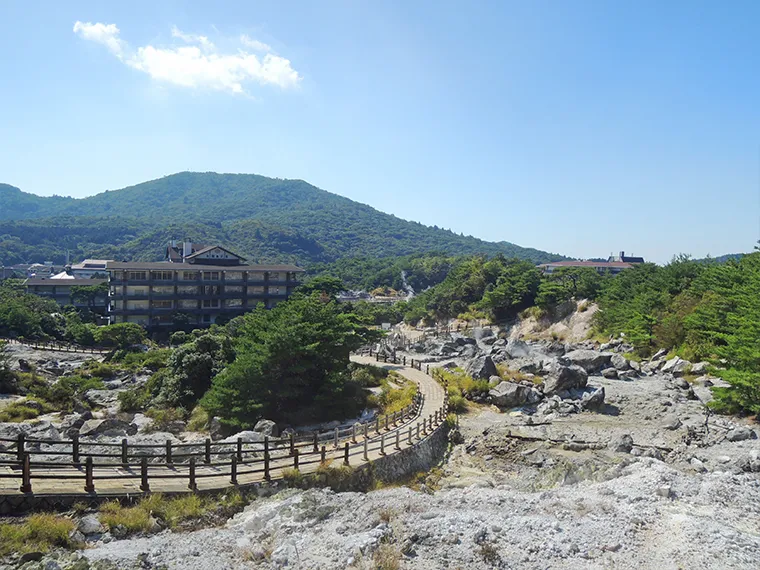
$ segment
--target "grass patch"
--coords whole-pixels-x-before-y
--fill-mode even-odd
[[[11,422],[16,423],[34,419],[42,414],[54,411],[54,408],[44,401],[33,398],[28,398],[23,401],[13,402],[0,410],[0,422]]]
[[[419,388],[414,382],[409,381],[394,371],[390,371],[387,377],[380,381],[381,391],[379,395],[372,394],[368,399],[368,405],[379,408],[382,414],[391,414],[399,411],[412,404]],[[399,386],[399,389],[393,386]]]
[[[445,386],[449,396],[449,408],[452,412],[459,413],[467,413],[470,404],[467,400],[467,396],[480,393],[487,393],[491,387],[488,380],[477,380],[468,375],[461,368],[456,368],[452,370],[448,370],[441,368],[433,368],[432,373],[433,377],[440,383]]]
[[[19,523],[8,523],[0,524],[0,556],[5,556],[12,553],[47,552],[56,547],[71,548],[76,546],[68,536],[77,527],[71,519],[50,514],[32,514],[26,521]]]
[[[305,476],[298,469],[292,468],[287,468],[282,471],[282,476],[287,485],[293,487],[300,487],[304,484],[305,480]]]
[[[103,504],[100,508],[100,522],[111,529],[120,525],[130,534],[151,531],[154,525],[154,519],[162,521],[164,525],[170,528],[176,528],[189,521],[197,520],[217,511],[230,514],[238,511],[250,501],[237,490],[233,489],[221,497],[205,496],[194,494],[187,494],[169,498],[159,493],[150,495],[142,499],[135,505],[125,506],[116,500]]]
[[[392,544],[388,543],[382,543],[373,554],[373,564],[376,570],[399,570],[401,567],[401,563],[402,555],[398,548]]]
[[[184,421],[187,412],[181,408],[150,408],[144,414],[154,420],[150,427],[150,431],[156,432],[167,431],[173,422]]]
[[[155,371],[165,367],[172,350],[168,349],[153,349],[146,352],[118,351],[114,356],[111,362],[118,362],[121,368],[134,372],[146,368],[150,370]]]

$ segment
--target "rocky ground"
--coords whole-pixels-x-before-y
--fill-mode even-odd
[[[630,361],[630,348],[619,339],[605,345],[500,339],[491,331],[476,331],[475,336],[420,340],[407,355],[443,366],[460,366],[491,383],[489,391],[467,395],[473,400],[470,411],[460,417],[458,444],[421,486],[383,489],[365,494],[288,490],[254,502],[222,527],[183,533],[168,531],[136,539],[116,540],[108,534],[90,536],[90,548],[70,557],[26,563],[28,568],[214,568],[386,568],[756,568],[760,542],[760,450],[754,422],[708,414],[705,403],[710,397],[709,386],[722,382],[702,365],[658,356],[649,362]],[[506,381],[495,374],[504,371],[519,372],[519,380]]]

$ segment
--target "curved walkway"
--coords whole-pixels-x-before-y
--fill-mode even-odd
[[[211,444],[202,442],[174,446],[174,456],[171,450],[153,455],[150,464],[145,458],[136,464],[127,460],[124,465],[116,462],[112,464],[96,463],[101,457],[118,458],[118,452],[114,455],[81,452],[78,463],[36,462],[33,453],[18,454],[14,444],[6,445],[7,450],[0,453],[0,497],[31,495],[43,496],[123,496],[153,492],[176,493],[222,489],[234,484],[242,486],[282,478],[296,466],[302,475],[314,472],[324,463],[356,467],[411,447],[428,437],[445,421],[447,401],[443,387],[425,372],[399,364],[376,362],[373,357],[351,356],[352,361],[394,370],[418,385],[422,400],[404,412],[335,432],[323,433],[315,441],[276,439],[263,443]],[[67,450],[58,455],[72,455],[71,441]],[[49,451],[36,451],[41,455],[57,453]],[[20,447],[30,444],[39,445],[30,440]],[[172,464],[172,459],[184,461]],[[24,472],[30,476],[24,481]],[[218,450],[212,452],[210,445]]]

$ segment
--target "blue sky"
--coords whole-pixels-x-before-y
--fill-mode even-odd
[[[700,256],[750,250],[758,239],[760,211],[760,2],[539,1],[521,2],[250,2],[36,2],[29,0],[0,2],[0,74],[4,82],[0,94],[0,180],[37,194],[85,196],[185,170],[252,173],[303,180],[398,216],[495,241],[503,240],[578,257],[604,256],[622,249],[662,263],[680,251]]]

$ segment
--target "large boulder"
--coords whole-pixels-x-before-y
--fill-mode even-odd
[[[101,534],[105,530],[96,515],[90,514],[80,518],[76,529],[84,535]]]
[[[137,426],[133,424],[125,422],[115,418],[110,418],[106,419],[92,419],[85,421],[79,431],[80,436],[85,437],[107,436],[112,437],[123,437],[127,435],[133,435],[137,433]]]
[[[465,368],[465,372],[472,377],[478,379],[487,379],[494,375],[498,375],[498,372],[494,363],[490,356],[481,356],[471,360]]]
[[[610,365],[619,371],[626,371],[631,367],[628,360],[619,354],[613,354],[610,360]]]
[[[236,443],[239,437],[243,443],[256,443],[263,442],[265,437],[264,435],[258,432],[252,431],[243,431],[229,437],[225,439],[221,440],[221,443]]]
[[[751,439],[757,439],[757,435],[755,431],[748,427],[744,426],[740,426],[730,430],[726,436],[727,440],[733,442],[741,441]]]
[[[559,359],[561,363],[567,365],[574,365],[582,367],[588,373],[593,373],[609,366],[614,353],[601,352],[585,349],[578,349],[567,353]]]
[[[581,407],[585,410],[598,410],[604,405],[605,393],[604,387],[598,387],[598,388],[585,391],[581,399]]]
[[[90,389],[85,392],[84,396],[84,400],[92,406],[109,408],[117,406],[118,402],[118,396],[120,392],[119,390],[110,390]]]
[[[86,411],[81,414],[76,413],[68,415],[64,418],[59,428],[60,432],[70,439],[74,434],[78,434],[84,423],[93,417],[91,411]]]
[[[533,388],[511,382],[503,381],[489,391],[489,396],[492,403],[500,407],[509,408],[521,406],[538,402],[541,398],[541,394]]]
[[[689,368],[691,363],[676,356],[668,361],[662,366],[661,371],[663,373],[669,373],[675,376],[681,376],[686,373]]]
[[[506,351],[510,358],[514,359],[528,357],[531,353],[531,348],[525,341],[514,339],[508,341],[506,348]]]
[[[565,366],[560,364],[544,379],[544,393],[550,395],[578,388],[582,388],[586,386],[588,378],[588,374],[585,369],[576,365]]]
[[[275,422],[267,419],[263,419],[258,421],[254,427],[254,431],[266,436],[275,437],[279,436],[279,430]]]
[[[710,363],[704,362],[699,362],[694,364],[693,364],[690,370],[690,374],[692,374],[697,376],[701,376],[707,373],[707,369]]]

